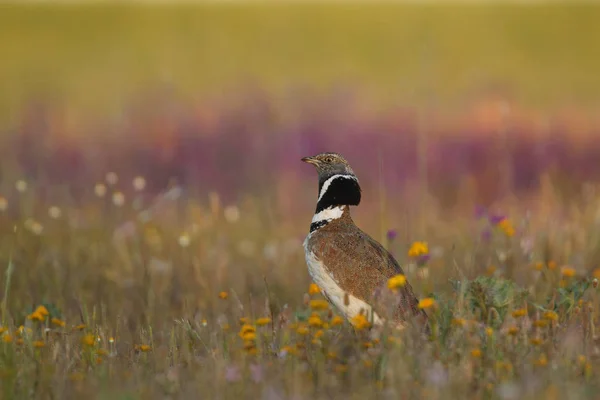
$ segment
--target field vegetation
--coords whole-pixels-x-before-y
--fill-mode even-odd
[[[600,9],[590,5],[511,6],[234,4],[181,6],[65,5],[1,5],[0,11],[0,267],[0,398],[115,398],[124,399],[183,398],[338,399],[371,398],[596,398],[599,390],[600,168],[598,161],[600,62],[592,40],[600,35]],[[405,272],[389,281],[384,293],[391,299],[408,278],[431,319],[431,335],[420,337],[410,325],[404,330],[372,329],[367,318],[342,319],[309,280],[302,247],[317,198],[315,172],[299,158],[327,150],[340,152],[350,161],[363,187],[363,203],[352,210],[356,223],[392,251]]]

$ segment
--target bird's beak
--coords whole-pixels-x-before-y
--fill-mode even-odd
[[[318,161],[319,160],[313,157],[305,157],[300,160],[303,161],[303,162],[315,165],[317,165]]]

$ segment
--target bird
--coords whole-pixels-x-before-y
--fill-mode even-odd
[[[350,322],[360,314],[367,318],[373,326],[383,326],[387,320],[396,328],[403,329],[413,318],[420,321],[426,326],[427,316],[424,310],[417,307],[419,302],[408,280],[393,297],[395,301],[391,305],[388,297],[384,304],[379,304],[377,299],[386,298],[377,294],[386,291],[388,279],[404,273],[397,261],[382,245],[358,227],[353,220],[350,213],[350,206],[360,205],[362,191],[357,177],[350,165],[342,155],[332,152],[324,152],[313,156],[303,157],[301,161],[314,165],[318,174],[318,193],[316,209],[311,222],[309,232],[303,243],[305,258],[309,274],[325,298]]]

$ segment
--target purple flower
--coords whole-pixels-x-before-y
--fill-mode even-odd
[[[231,382],[237,382],[241,379],[241,375],[238,367],[236,366],[229,366],[228,368],[227,366],[225,373],[225,377],[226,381]]]
[[[262,381],[264,375],[264,371],[262,366],[257,364],[251,364],[249,368],[250,368],[250,372],[252,379],[255,383],[258,383]]]
[[[501,215],[492,215],[490,216],[489,217],[489,222],[494,225],[498,224],[499,223],[506,218],[505,216]]]
[[[480,219],[486,216],[487,212],[486,208],[480,205],[477,205],[474,212],[475,216],[476,219]]]
[[[425,254],[418,257],[417,264],[421,266],[425,264],[429,261],[430,257],[430,255],[429,254]]]
[[[397,231],[395,229],[391,229],[387,231],[387,239],[390,241],[394,240],[397,236]]]

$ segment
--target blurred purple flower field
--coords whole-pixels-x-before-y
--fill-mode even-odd
[[[18,124],[3,134],[2,166],[4,180],[16,176],[5,171],[16,167],[25,180],[35,180],[41,185],[68,184],[76,201],[83,188],[113,170],[126,180],[140,174],[149,177],[147,190],[154,192],[162,190],[174,179],[185,186],[202,192],[215,190],[227,201],[234,201],[240,193],[264,194],[280,185],[285,186],[312,177],[299,163],[300,157],[323,151],[336,151],[345,155],[356,167],[365,187],[374,187],[383,178],[388,193],[398,193],[411,181],[426,181],[430,192],[444,204],[451,205],[458,193],[460,182],[467,177],[475,180],[478,203],[485,205],[509,193],[524,193],[537,190],[541,174],[550,173],[568,191],[573,192],[581,183],[600,179],[600,145],[596,139],[600,133],[600,125],[593,115],[571,110],[549,116],[532,110],[523,110],[503,99],[480,99],[460,114],[446,115],[441,110],[404,107],[380,110],[362,103],[360,96],[336,93],[328,97],[300,93],[283,100],[270,97],[259,91],[248,91],[223,100],[194,104],[184,102],[168,92],[147,96],[139,103],[127,108],[117,120],[81,121],[67,109],[51,102],[33,101],[23,108]]]

